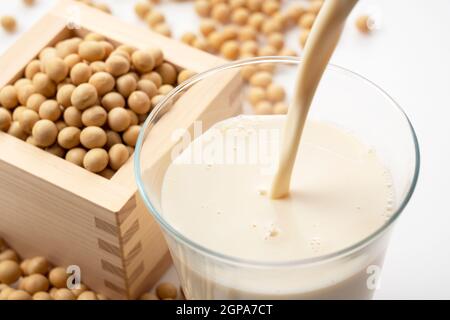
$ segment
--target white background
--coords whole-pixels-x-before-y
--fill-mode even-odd
[[[368,11],[375,14],[381,24],[381,28],[368,37],[360,35],[349,24],[333,59],[334,63],[355,71],[379,84],[406,110],[417,132],[422,152],[422,164],[418,187],[410,203],[397,224],[386,259],[380,288],[374,296],[379,299],[432,298],[450,298],[450,123],[450,0],[423,1],[419,0],[361,0],[353,13],[351,20],[359,13]],[[30,8],[23,6],[21,0],[0,0],[0,15],[11,14],[17,17],[19,22],[19,31],[13,36],[0,31],[0,52],[6,50],[22,32],[28,29],[57,0],[36,0],[38,4]],[[195,31],[199,25],[190,2],[179,4],[174,2],[160,6],[177,37],[184,31]],[[133,11],[134,0],[102,0],[111,6],[114,14],[133,23],[144,24],[135,17]],[[297,42],[298,33],[294,31],[289,36],[289,47],[299,50]],[[173,279],[175,275],[172,269],[166,277]]]

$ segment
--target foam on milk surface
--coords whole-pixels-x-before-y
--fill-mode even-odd
[[[289,261],[314,257],[338,251],[367,237],[383,225],[393,212],[393,187],[388,173],[374,152],[352,135],[329,124],[311,121],[307,122],[302,138],[293,172],[289,197],[277,200],[270,199],[268,195],[281,144],[281,134],[286,116],[241,116],[218,123],[192,142],[169,167],[165,175],[161,196],[162,214],[172,226],[188,238],[214,251],[238,258],[270,262]]]

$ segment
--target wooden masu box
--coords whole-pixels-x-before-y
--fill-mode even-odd
[[[154,284],[171,264],[170,256],[162,233],[138,196],[134,178],[132,158],[109,180],[66,161],[5,133],[0,131],[0,235],[24,258],[43,254],[54,264],[62,266],[75,265],[80,267],[82,281],[94,290],[114,299],[135,298]],[[62,0],[0,57],[0,88],[15,81],[21,76],[26,65],[45,47],[72,36],[82,36],[89,32],[95,32],[103,35],[116,44],[126,44],[139,48],[154,46],[161,48],[167,61],[179,68],[201,72],[224,63],[222,59],[190,47],[144,28],[127,24],[114,17],[75,1]],[[230,90],[236,90],[242,84],[238,72],[204,91],[199,84],[187,92],[152,130],[155,142],[143,150],[143,154],[151,165],[157,168],[166,166],[167,157],[172,147],[170,140],[172,130],[181,127],[191,131],[195,120],[202,120],[204,127],[219,119],[234,115],[240,106],[229,98],[222,99],[221,94],[231,97]],[[67,27],[74,12],[79,19],[79,28],[71,29]]]

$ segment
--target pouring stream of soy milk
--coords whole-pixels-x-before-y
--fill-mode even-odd
[[[291,176],[302,134],[309,109],[317,87],[324,71],[328,63],[340,37],[345,21],[347,17],[358,0],[326,0],[314,24],[307,41],[302,60],[300,64],[297,77],[296,90],[292,106],[289,109],[286,122],[284,129],[284,138],[277,171],[272,184],[269,196],[273,199],[283,198],[289,194]]]

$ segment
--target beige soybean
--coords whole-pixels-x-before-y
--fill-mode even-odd
[[[66,149],[71,149],[79,145],[80,143],[80,137],[81,131],[79,128],[75,127],[67,127],[63,129],[58,133],[57,141],[60,146]]]
[[[142,75],[141,79],[148,80],[152,81],[156,86],[158,88],[162,85],[163,81],[162,77],[161,76],[158,72],[152,71],[152,72]]]
[[[26,139],[28,135],[22,129],[18,121],[12,121],[10,125],[8,130],[7,133],[19,139],[24,140]]]
[[[263,24],[266,18],[265,15],[260,12],[255,12],[251,14],[248,19],[247,24],[252,27],[256,30],[261,30]]]
[[[102,44],[96,41],[92,41],[88,40],[89,41],[84,41],[79,44],[78,53],[82,59],[89,61],[89,62],[101,60],[104,58],[106,53],[105,48]]]
[[[16,261],[16,263],[19,259],[17,253],[13,250],[11,249],[7,249],[0,253],[0,262],[2,261],[9,260]]]
[[[28,99],[32,94],[36,93],[35,87],[31,84],[26,84],[19,86],[17,89],[17,94],[18,102],[22,105],[26,105]],[[7,105],[3,104],[4,107],[8,109],[12,109],[13,108],[8,108]]]
[[[48,292],[38,292],[34,294],[32,298],[34,300],[54,300]]]
[[[130,125],[135,125],[139,124],[139,117],[133,110],[127,109],[126,110],[130,117]],[[147,114],[146,112],[145,114]]]
[[[16,107],[18,103],[18,91],[14,86],[10,85],[7,85],[1,89],[0,92],[0,104],[7,109],[11,109]]]
[[[265,71],[257,71],[250,79],[250,84],[254,86],[264,87],[264,88],[268,86],[272,81],[272,76],[269,72]]]
[[[81,283],[79,284],[77,289],[71,289],[72,293],[77,297],[82,293],[86,291],[87,290],[88,290],[87,286],[85,284]]]
[[[27,110],[27,108],[23,106],[18,106],[20,107],[15,108],[12,113],[12,117],[13,121],[18,121],[20,116],[23,111]]]
[[[106,72],[106,63],[103,61],[95,61],[91,63],[90,66],[93,74],[100,72]]]
[[[107,118],[107,113],[105,109],[103,107],[99,106],[93,106],[83,111],[81,118],[82,124],[88,127],[89,126],[95,126],[99,127],[103,126],[106,122]]]
[[[64,60],[65,63],[68,67],[70,71],[76,64],[77,64],[81,62],[81,59],[79,55],[75,53],[73,54],[71,54],[65,57]]]
[[[371,27],[372,22],[370,16],[366,15],[360,15],[355,21],[355,25],[359,32],[366,34],[370,32],[371,30],[370,25]]]
[[[229,40],[224,43],[221,48],[221,53],[226,59],[233,60],[237,59],[239,56],[240,50],[238,42],[234,40]]]
[[[61,267],[58,267],[51,269],[48,276],[50,283],[53,287],[60,288],[66,288],[67,284],[68,274],[67,274],[65,269]]]
[[[176,83],[177,77],[177,72],[174,66],[169,63],[164,62],[159,66],[158,66],[155,71],[161,76],[163,85],[164,84],[170,84],[172,85]]]
[[[306,14],[302,15],[299,21],[299,26],[302,28],[307,29],[311,29],[314,23],[316,16],[315,14],[311,13],[304,13]]]
[[[130,96],[130,94],[136,90],[137,86],[137,82],[135,78],[130,74],[126,74],[116,79],[116,86],[117,90],[122,96],[126,98]]]
[[[105,147],[106,149],[110,149],[113,145],[122,143],[122,139],[120,134],[115,131],[111,130],[108,130],[107,132],[106,130],[107,140]]]
[[[58,89],[56,97],[56,101],[65,108],[67,108],[72,105],[71,104],[71,98],[72,94],[76,87],[72,84],[64,84]]]
[[[216,30],[216,25],[213,19],[205,19],[200,22],[200,24],[199,29],[203,36],[206,37],[212,32]]]
[[[208,51],[209,49],[209,45],[206,39],[202,38],[196,38],[193,43],[192,46],[197,49],[204,51]]]
[[[26,78],[31,80],[35,74],[42,71],[42,65],[40,60],[33,60],[26,66],[25,71],[25,76]]]
[[[262,8],[262,12],[268,15],[272,15],[277,12],[280,11],[280,4],[278,1],[272,0],[265,0],[267,1],[263,1]]]
[[[154,108],[165,96],[163,95],[159,95],[159,94],[155,96],[151,99],[151,108]]]
[[[161,95],[166,95],[175,88],[171,85],[167,84],[166,85],[162,85],[162,86],[158,88],[158,93]]]
[[[128,57],[132,57],[131,56],[136,49],[135,47],[128,45],[124,44],[117,46],[117,50],[120,51],[126,52],[128,55]]]
[[[90,66],[83,62],[81,62],[74,65],[70,72],[70,78],[73,84],[76,85],[80,85],[80,84],[88,82],[92,74],[92,70]]]
[[[37,145],[43,147],[47,147],[51,145],[56,141],[58,130],[55,124],[51,121],[46,119],[38,120],[33,127],[32,132],[33,137]]]
[[[96,88],[92,85],[90,84],[84,83],[75,88],[75,89],[72,94],[71,99],[72,105],[81,110],[87,109],[88,107],[92,106],[97,102],[98,96]]]
[[[26,107],[34,111],[39,112],[39,109],[42,103],[47,100],[46,97],[41,94],[37,93],[33,93],[35,94],[30,95],[26,103]]]
[[[111,129],[117,132],[121,132],[126,130],[130,125],[131,121],[130,117],[126,110],[122,108],[115,108],[111,110],[110,110],[108,114],[108,124]]]
[[[239,25],[245,25],[250,15],[249,10],[245,8],[241,7],[234,10],[231,15],[231,21],[236,24]]]
[[[258,68],[256,66],[252,65],[247,65],[242,67],[240,73],[244,80],[249,81],[252,76],[258,71]]]
[[[17,80],[14,84],[14,88],[17,90],[22,86],[32,84],[32,80],[25,78],[21,78]]]
[[[84,168],[92,172],[97,173],[103,171],[107,166],[109,161],[109,157],[107,152],[103,149],[99,148],[94,148],[96,149],[89,150],[86,154],[83,160],[83,164]]]
[[[49,58],[57,56],[57,52],[56,48],[52,47],[45,47],[45,48],[41,50],[38,56],[38,57],[41,61],[41,62],[45,63],[45,60]]]
[[[266,19],[262,24],[261,29],[263,33],[267,35],[276,32],[281,32],[283,31],[283,27],[282,22],[281,24],[279,20],[272,18],[268,18],[270,19]]]
[[[79,45],[82,41],[82,39],[78,37],[74,37],[74,38],[67,39],[59,42],[55,45],[56,53],[57,56],[63,59],[72,54],[78,54]]]
[[[163,14],[161,12],[154,10],[146,14],[145,21],[150,28],[154,27],[159,24],[165,22],[165,18]]]
[[[20,113],[20,114],[18,118],[18,121],[23,131],[29,134],[32,132],[32,129],[36,122],[40,120],[40,118],[37,112],[33,110],[29,109],[27,109]]]
[[[207,0],[196,0],[194,6],[195,10],[198,15],[202,17],[206,17],[210,15],[212,7],[212,4]]]
[[[0,131],[7,131],[11,125],[12,119],[10,112],[6,109],[2,107],[0,107]]]
[[[4,30],[11,33],[15,31],[17,27],[17,23],[16,19],[13,16],[7,15],[0,17],[0,23]]]
[[[147,14],[149,13],[152,8],[152,7],[148,2],[138,1],[134,6],[134,10],[136,14],[139,18],[144,19]]]
[[[283,48],[284,44],[284,38],[283,34],[279,33],[273,33],[268,35],[268,39],[267,40],[268,44],[278,50],[280,50]]]
[[[84,291],[78,296],[77,300],[98,300],[97,297],[97,296],[94,292],[90,291]]]
[[[171,37],[172,35],[171,29],[170,28],[168,24],[164,22],[165,23],[160,23],[154,26],[153,29],[154,32],[161,34],[167,37]]]
[[[279,102],[284,100],[285,98],[285,91],[283,87],[279,85],[275,84],[270,84],[267,88],[267,97],[269,101],[274,102]]]
[[[35,74],[32,80],[33,88],[34,88],[34,92],[40,93],[48,98],[49,98],[55,95],[56,91],[56,86],[55,84],[50,78],[47,74],[40,72]],[[19,90],[25,87],[25,86],[19,88]]]
[[[177,83],[180,84],[189,79],[195,75],[197,74],[193,71],[186,69],[180,72],[177,77]]]
[[[131,126],[124,132],[122,137],[124,142],[129,146],[134,147],[136,144],[137,140],[141,127],[138,125],[134,125],[132,126]]]
[[[67,288],[63,288],[57,290],[54,295],[54,300],[76,300],[76,298],[74,294],[68,289]]]
[[[102,35],[98,33],[94,32],[91,32],[86,35],[85,34],[84,40],[89,41],[95,41],[99,42],[100,41],[104,41],[106,39],[105,36]]]
[[[52,121],[55,122],[59,119],[62,113],[60,106],[56,100],[45,100],[41,105],[39,109],[39,115],[41,119],[47,119]]]
[[[231,14],[231,10],[228,4],[224,3],[219,3],[215,5],[214,5],[211,11],[211,17],[215,20],[219,22],[224,23],[228,22],[229,19]]]
[[[106,143],[107,139],[105,131],[102,128],[94,126],[90,126],[85,128],[81,131],[80,137],[80,141],[82,145],[88,149],[100,148],[104,146]]]
[[[131,54],[128,53],[128,51],[121,49],[117,48],[111,52],[110,57],[115,56],[119,56],[125,59],[129,62],[131,61]]]
[[[66,153],[65,158],[66,160],[75,164],[81,167],[83,166],[83,161],[85,156],[87,152],[85,149],[81,148],[74,148],[72,149],[71,149]]]
[[[148,96],[145,92],[141,91],[135,91],[129,96],[128,101],[128,106],[129,106],[131,110],[138,114],[142,114],[146,113],[150,110],[151,104],[150,98]]]
[[[111,92],[109,93],[108,93],[104,96],[103,97],[101,101],[102,106],[108,111],[112,110],[114,108],[121,108],[125,107],[126,102],[123,96],[120,94],[116,92]]]
[[[23,290],[15,290],[17,291],[13,291],[8,297],[8,300],[31,300],[32,298],[30,294]]]
[[[96,89],[99,96],[102,96],[111,91],[112,91],[115,85],[115,80],[112,75],[106,72],[97,72],[91,76],[89,80],[89,84],[93,85]]]
[[[286,10],[286,14],[289,20],[289,23],[292,24],[298,21],[302,15],[306,12],[306,10],[303,5],[299,4],[293,4]]]
[[[219,51],[223,44],[225,40],[225,38],[222,32],[214,31],[207,36],[207,39],[208,47],[215,51]]]
[[[64,110],[63,118],[67,125],[76,127],[81,128],[83,124],[81,119],[82,117],[82,112],[74,106],[71,106]]]
[[[44,68],[45,72],[49,77],[52,80],[57,83],[61,81],[66,78],[69,72],[69,68],[68,67],[62,58],[58,57],[53,57],[46,60],[45,59]]]
[[[58,131],[60,131],[68,126],[66,122],[63,120],[57,120],[59,121],[55,122],[56,128],[57,126]]]
[[[10,260],[0,261],[0,283],[3,283],[8,285],[13,283],[17,281],[20,277],[22,273],[19,265],[16,261]]]
[[[152,293],[145,293],[140,296],[139,300],[159,300],[158,296],[156,294]]]
[[[114,50],[114,46],[109,41],[103,40],[99,42],[104,48],[105,50],[105,57],[109,57],[109,56]]]
[[[155,64],[155,60],[153,56],[150,52],[143,50],[137,50],[131,55],[132,62],[134,66],[139,72],[144,73],[149,72],[154,68]]]
[[[144,79],[137,81],[137,90],[145,92],[150,99],[159,92],[156,86],[151,80]]]
[[[251,87],[249,91],[248,98],[250,102],[253,106],[255,106],[260,102],[266,99],[267,97],[267,95],[266,90],[260,87]]]
[[[47,291],[49,288],[49,282],[47,278],[43,275],[41,274],[33,274],[23,279],[22,278],[23,285],[23,289],[29,293],[33,295],[34,294],[41,291]]]
[[[128,150],[125,145],[121,144],[114,144],[109,150],[108,155],[109,153],[109,163],[110,167],[114,170],[118,170],[128,159],[129,158],[129,154]]]
[[[181,37],[180,41],[181,40],[184,44],[185,43],[189,45],[192,45],[194,41],[197,37],[194,32],[185,32]]]
[[[235,40],[238,38],[240,29],[238,26],[234,25],[226,25],[222,30],[222,36],[223,36],[225,40]]]

